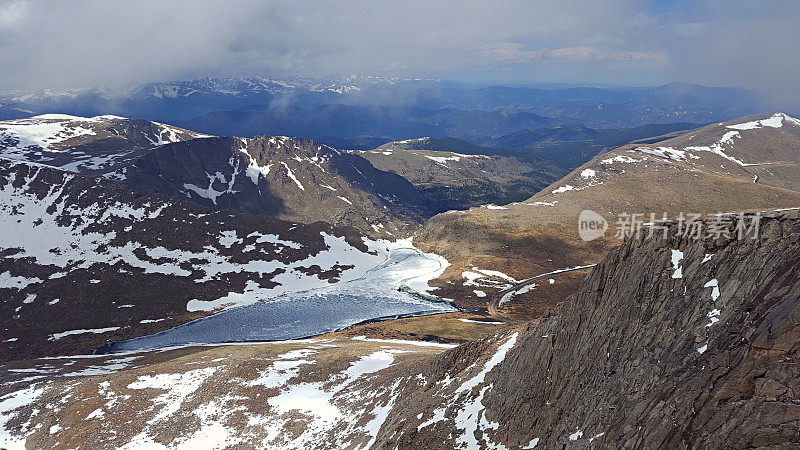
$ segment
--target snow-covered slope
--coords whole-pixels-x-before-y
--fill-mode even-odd
[[[61,114],[47,114],[26,118],[0,122],[0,156],[20,160],[41,163],[74,171],[98,173],[107,171],[141,154],[148,149],[168,143],[210,136],[159,123],[107,115],[88,118]]]
[[[272,298],[286,292],[318,287],[358,277],[386,259],[387,245],[363,239],[351,229],[335,228],[323,223],[302,225],[271,218],[225,212],[210,212],[195,205],[159,195],[138,195],[117,182],[29,163],[0,158],[0,278],[2,353],[4,359],[94,348],[110,340],[151,333],[206,314],[214,309]]]

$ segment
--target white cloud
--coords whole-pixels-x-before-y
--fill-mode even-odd
[[[0,1],[0,27],[4,28],[14,26],[21,22],[27,13],[27,5],[25,1],[21,0],[7,0],[3,1]]]

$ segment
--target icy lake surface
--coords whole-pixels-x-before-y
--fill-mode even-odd
[[[428,280],[443,269],[443,259],[424,254],[412,248],[398,248],[392,250],[385,262],[370,270],[362,277],[352,281],[333,284],[322,288],[288,294],[263,302],[231,309],[151,335],[113,343],[106,350],[113,352],[140,350],[190,344],[297,339],[332,331],[364,321],[401,315],[428,314],[458,310],[448,303],[431,301],[398,290],[403,284],[416,291],[424,291]]]

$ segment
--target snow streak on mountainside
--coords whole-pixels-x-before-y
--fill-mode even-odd
[[[626,146],[598,157],[587,163],[558,183],[556,188],[546,190],[553,194],[587,189],[624,176],[626,169],[630,171],[649,164],[673,166],[699,174],[726,176],[743,181],[772,185],[800,191],[800,182],[793,174],[800,175],[800,121],[781,113],[777,113],[767,118],[743,123],[739,120],[707,126],[680,136],[647,146],[637,145]]]
[[[364,240],[351,229],[338,229],[322,223],[301,225],[266,217],[208,211],[182,201],[155,195],[139,196],[115,181],[97,179],[40,165],[0,159],[0,290],[2,297],[3,358],[13,358],[96,347],[113,338],[131,337],[162,329],[226,306],[246,304],[275,297],[282,293],[324,286],[356,278],[386,259],[386,243]]]
[[[634,150],[678,161],[686,162],[701,171],[749,178],[754,182],[800,191],[800,121],[783,113],[776,113],[770,116],[756,116],[707,126],[690,133],[658,143],[658,147],[638,147]]]
[[[131,119],[108,115],[88,118],[59,114],[47,114],[27,118],[0,122],[0,156],[20,160],[41,163],[77,172],[101,173],[128,162],[148,149],[168,143],[210,136],[155,122]]]

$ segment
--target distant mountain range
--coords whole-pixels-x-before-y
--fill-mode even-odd
[[[337,99],[349,93],[357,92],[374,85],[387,86],[410,80],[390,77],[366,77],[354,76],[333,80],[315,80],[297,77],[281,78],[255,77],[248,78],[226,77],[203,77],[191,80],[134,84],[116,87],[102,86],[78,89],[30,91],[8,91],[0,93],[0,101],[7,107],[29,106],[31,111],[39,114],[51,112],[90,116],[113,113],[125,116],[170,122],[189,119],[209,112],[234,109],[244,106],[269,103],[274,100],[288,96],[301,96],[318,101]],[[0,116],[0,120],[14,118]],[[413,80],[420,83],[424,80]]]
[[[301,136],[321,140],[347,138],[378,138],[394,140],[425,136],[462,138],[483,145],[490,145],[491,140],[523,130],[579,125],[595,128],[626,128],[650,124],[687,123],[702,124],[760,112],[764,109],[755,95],[743,89],[721,88],[675,83],[662,86],[629,88],[553,87],[549,89],[455,83],[435,80],[377,77],[349,77],[325,81],[295,78],[220,78],[205,77],[192,80],[138,84],[115,89],[99,88],[59,91],[16,91],[0,93],[0,119],[19,118],[19,109],[36,113],[64,113],[82,116],[113,114],[170,123],[209,134],[251,137],[259,134]]]
[[[248,105],[234,110],[213,112],[185,121],[178,122],[181,126],[216,134],[252,135],[258,133],[301,135],[333,143],[343,139],[381,138],[395,140],[413,137],[455,137],[480,145],[518,148],[532,143],[523,134],[540,129],[580,127],[620,129],[657,124],[672,124],[673,130],[689,124],[699,124],[728,119],[760,111],[760,106],[755,96],[746,90],[678,84],[647,88],[570,88],[551,90],[497,86],[486,87],[429,82],[406,82],[385,86],[377,85],[331,98],[330,94],[321,95],[295,95],[273,102]]]

